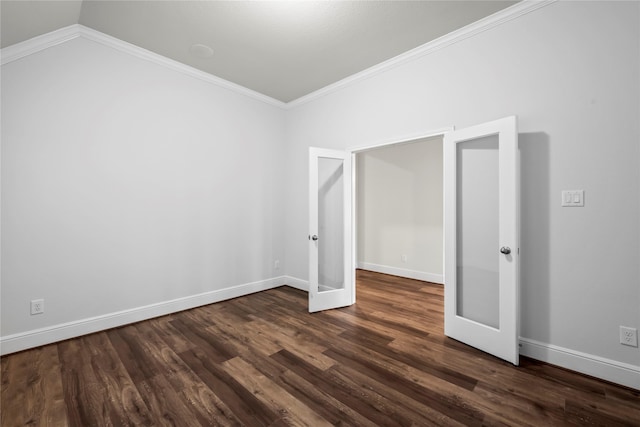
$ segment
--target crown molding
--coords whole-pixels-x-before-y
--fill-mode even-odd
[[[79,24],[75,24],[2,49],[0,53],[1,64],[3,65],[79,37],[90,40],[198,79],[249,97],[282,109],[292,109],[317,99],[351,85],[432,53],[441,49],[469,38],[553,3],[559,0],[524,0],[512,6],[432,41],[318,90],[295,100],[285,103],[242,86],[142,48]]]
[[[316,91],[285,104],[287,109],[292,109],[317,99],[346,87],[422,57],[459,42],[546,6],[559,0],[522,0],[514,5],[427,43],[367,69],[324,87]]]
[[[252,90],[158,54],[79,24],[75,24],[4,48],[0,52],[1,64],[3,65],[79,37],[98,43],[175,71],[232,91],[279,108],[284,109],[286,104],[280,101]]]
[[[67,42],[80,36],[79,24],[74,24],[30,39],[1,49],[0,52],[0,61],[2,65],[15,61],[51,47]]]

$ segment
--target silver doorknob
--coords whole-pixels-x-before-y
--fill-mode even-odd
[[[500,252],[503,254],[507,255],[511,253],[511,249],[508,247],[502,247],[501,249],[500,247]]]
[[[311,235],[311,240],[316,241],[318,240],[318,236],[317,235],[313,235],[312,237]]]

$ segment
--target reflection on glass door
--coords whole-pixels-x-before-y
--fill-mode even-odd
[[[309,311],[312,312],[351,305],[355,302],[354,277],[351,228],[352,217],[351,194],[352,190],[351,154],[344,152],[310,147],[309,155]]]

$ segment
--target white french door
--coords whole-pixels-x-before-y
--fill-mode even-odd
[[[519,361],[518,337],[519,333],[519,163],[516,116],[502,119],[447,133],[444,139],[444,183],[445,285],[445,335],[518,365]]]
[[[311,147],[309,151],[309,304],[309,312],[314,312],[351,305],[355,302],[354,271],[352,248],[352,167],[351,153]]]

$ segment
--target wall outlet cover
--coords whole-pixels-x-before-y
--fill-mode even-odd
[[[637,333],[637,329],[635,328],[620,326],[620,343],[627,346],[638,347]]]
[[[38,299],[36,300],[32,300],[31,303],[31,315],[41,314],[44,313],[44,300],[42,299]]]

